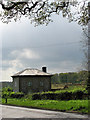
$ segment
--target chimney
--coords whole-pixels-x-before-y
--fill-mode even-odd
[[[47,71],[47,67],[42,67],[42,71],[46,73]]]

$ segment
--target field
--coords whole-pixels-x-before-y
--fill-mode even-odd
[[[84,114],[84,113],[88,114],[88,111],[90,111],[88,108],[89,108],[88,105],[88,101],[89,103],[88,99],[76,100],[49,100],[43,99],[45,100],[41,99],[43,100],[32,100],[32,98],[33,94],[29,94],[31,95],[25,95],[24,97],[20,98],[11,98],[9,97],[7,101],[7,103],[5,103],[5,98],[2,98],[2,104],[7,104],[11,105],[20,106],[34,108],[46,109],[55,110],[66,112],[75,112]],[[86,86],[84,85],[85,86],[81,85],[83,86],[79,85],[80,86],[72,85],[74,86],[69,86],[69,87],[65,89],[59,90],[53,92],[53,91],[46,92],[47,93],[63,93],[67,91],[69,92],[73,91],[72,92],[79,90],[86,92],[84,93],[88,92],[86,90]],[[45,92],[40,93],[42,94],[45,93]]]
[[[74,84],[69,83],[65,84],[51,84],[51,89],[63,89],[66,84],[68,87],[68,89],[80,88],[83,89],[81,88],[86,88],[86,85],[82,84],[83,85],[79,84]]]

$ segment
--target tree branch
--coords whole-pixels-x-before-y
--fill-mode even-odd
[[[8,7],[6,6],[2,3],[0,3],[2,6],[2,8],[8,11],[12,9],[18,5],[23,4],[27,4],[27,2],[11,2],[14,4]]]

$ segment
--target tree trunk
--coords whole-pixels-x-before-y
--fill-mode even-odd
[[[90,20],[89,20],[89,22],[88,22],[88,35],[89,37],[88,37],[88,81],[87,82],[88,93],[90,95]],[[90,2],[88,3],[88,14],[89,14],[89,19],[90,19]],[[89,96],[90,97],[90,96]],[[90,99],[90,98],[89,98]]]

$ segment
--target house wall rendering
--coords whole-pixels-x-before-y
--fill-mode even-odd
[[[15,77],[13,82],[14,86],[15,87],[13,87],[15,92],[22,92],[27,93],[38,92],[51,90],[51,77],[49,76],[21,76],[19,77]]]
[[[19,92],[19,77],[14,77],[13,80],[13,89],[15,92]]]

